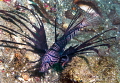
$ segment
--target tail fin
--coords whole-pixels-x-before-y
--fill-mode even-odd
[[[88,26],[93,26],[98,25],[103,22],[102,21],[102,20],[100,16],[101,15],[94,15],[87,13],[82,10],[79,9],[74,17],[70,23],[65,33],[64,34],[65,37],[69,40],[75,36],[80,30],[80,29]]]
[[[90,26],[101,25],[99,24],[104,23],[102,21],[102,17],[99,15],[94,15],[87,13],[85,13],[84,16],[85,16],[84,19],[85,19],[82,24],[84,26]]]

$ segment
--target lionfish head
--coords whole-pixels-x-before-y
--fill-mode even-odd
[[[40,72],[42,73],[47,72],[50,67],[49,63],[47,62],[45,62],[41,64],[39,71]]]

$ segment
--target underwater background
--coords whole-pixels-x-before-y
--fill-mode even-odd
[[[54,20],[57,16],[57,34],[58,32],[60,37],[66,29],[75,13],[77,7],[80,5],[75,3],[80,1],[89,2],[90,2],[100,9],[100,13],[102,14],[102,20],[100,24],[99,25],[97,24],[93,26],[86,27],[82,30],[80,31],[79,35],[72,39],[66,47],[67,48],[70,46],[74,46],[78,44],[80,44],[84,41],[105,30],[112,28],[117,28],[117,30],[111,31],[106,33],[101,36],[101,39],[106,38],[110,36],[116,36],[116,39],[103,41],[106,43],[112,44],[108,53],[108,48],[104,47],[98,47],[101,57],[98,56],[96,52],[91,53],[81,54],[77,54],[67,66],[61,73],[58,72],[59,68],[54,69],[54,68],[50,69],[48,73],[45,73],[44,77],[41,76],[37,73],[33,71],[35,71],[35,67],[34,66],[38,63],[29,63],[29,61],[35,61],[39,60],[40,56],[37,54],[27,51],[23,50],[13,49],[5,47],[2,47],[3,42],[0,42],[0,80],[1,78],[0,83],[120,83],[120,0],[32,0],[0,0],[0,10],[6,10],[8,11],[17,10],[16,5],[21,5],[33,10],[37,10],[35,6],[32,5],[36,5],[40,7],[40,12],[39,12],[44,25],[46,34],[47,41],[49,48],[54,42],[54,36],[55,32],[54,30],[54,26],[53,26],[55,22]],[[1,29],[3,27],[0,27],[0,35],[1,40],[14,40],[18,42],[23,42],[21,36],[16,37],[5,32]],[[9,27],[15,30],[19,29],[15,25],[0,18],[0,25],[8,26]],[[35,19],[30,13],[23,10],[23,13],[25,13],[33,23],[37,23]],[[20,48],[29,48],[29,47],[21,45],[16,45]],[[24,33],[26,33],[32,36],[26,29],[24,29]],[[24,23],[28,26],[31,27],[27,22]],[[22,28],[22,25],[18,25],[21,26]],[[95,23],[94,20],[93,23]]]

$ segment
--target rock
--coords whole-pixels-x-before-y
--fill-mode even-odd
[[[26,81],[28,81],[30,77],[29,76],[27,73],[23,73],[22,76],[22,78]]]

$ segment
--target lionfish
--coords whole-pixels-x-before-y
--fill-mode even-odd
[[[115,30],[115,28],[110,29],[98,34],[86,41],[79,45],[71,46],[69,48],[65,49],[65,48],[68,43],[73,37],[77,35],[78,31],[79,33],[81,29],[85,27],[90,26],[93,24],[95,24],[98,22],[94,23],[94,22],[90,20],[93,18],[93,19],[99,17],[100,17],[99,13],[95,12],[90,15],[91,17],[92,18],[88,19],[84,17],[81,21],[79,18],[80,18],[82,14],[78,9],[78,11],[74,16],[68,27],[64,33],[60,38],[56,37],[55,38],[55,42],[48,50],[48,48],[44,26],[38,14],[34,12],[34,11],[27,8],[23,6],[20,6],[18,7],[28,11],[35,17],[37,21],[39,26],[33,24],[26,16],[24,18],[22,13],[18,11],[10,11],[0,10],[0,14],[1,18],[10,22],[17,26],[22,31],[23,31],[22,27],[20,27],[17,23],[16,25],[16,21],[19,23],[32,34],[33,37],[31,37],[28,35],[22,33],[18,31],[16,31],[3,25],[0,25],[1,29],[6,32],[15,36],[17,36],[17,34],[24,37],[30,41],[33,43],[31,43],[25,40],[22,40],[26,43],[21,43],[12,41],[4,40],[0,40],[2,42],[15,44],[22,45],[26,45],[31,47],[32,49],[33,50],[27,49],[25,50],[31,51],[38,54],[42,53],[43,54],[40,59],[41,63],[40,65],[39,72],[47,72],[54,64],[59,63],[63,67],[69,62],[71,61],[73,57],[77,54],[82,54],[89,53],[86,51],[90,50],[94,51],[99,54],[98,49],[96,49],[96,47],[101,46],[107,46],[109,49],[110,45],[105,43],[96,45],[93,45],[103,41],[115,38],[116,37],[112,37],[100,40],[97,40],[101,35],[111,30]],[[34,28],[36,32],[32,31],[28,26],[26,26],[22,20],[26,21],[28,23]],[[0,46],[13,48],[17,49],[21,49],[20,48],[16,46],[12,46],[2,45]],[[56,32],[55,31],[55,36],[57,36]],[[15,17],[16,16],[18,17]]]

